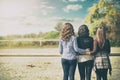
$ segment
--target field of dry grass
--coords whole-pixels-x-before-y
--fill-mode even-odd
[[[62,74],[63,74],[62,72],[61,61],[60,57],[0,57],[0,80],[62,80]],[[109,80],[119,80],[120,78],[119,74],[120,72],[120,61],[119,63],[120,58],[118,57],[112,57],[111,59],[113,67],[113,71],[112,76],[109,76]],[[79,80],[79,77],[77,69],[76,68],[75,80]],[[93,72],[92,76],[92,80],[95,80],[95,76]]]

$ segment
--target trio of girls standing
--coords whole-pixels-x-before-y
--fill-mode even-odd
[[[99,27],[96,34],[96,38],[94,41],[93,38],[89,36],[89,30],[87,26],[86,25],[82,25],[79,27],[78,34],[80,36],[76,37],[75,36],[75,35],[73,27],[71,23],[65,23],[63,26],[61,33],[61,38],[59,42],[59,51],[62,56],[61,63],[62,63],[63,73],[63,80],[74,80],[74,76],[76,68],[77,62],[78,64],[78,68],[80,76],[80,80],[91,80],[91,74],[93,66],[93,64],[95,69],[96,69],[97,80],[101,80],[103,77],[103,80],[107,80],[107,72],[109,68],[110,72],[111,74],[111,66],[109,57],[110,51],[110,44],[108,39],[106,39],[105,33],[104,26]]]

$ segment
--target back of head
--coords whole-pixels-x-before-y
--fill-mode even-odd
[[[74,35],[74,31],[73,27],[71,23],[65,23],[63,26],[61,33],[61,39],[64,40],[69,40],[71,37],[72,36]]]
[[[101,47],[101,49],[104,45],[106,38],[106,30],[105,26],[102,26],[102,25],[98,27],[96,34],[96,39],[98,43],[99,47]]]
[[[82,25],[79,27],[78,34],[80,36],[89,36],[89,30],[87,25]]]

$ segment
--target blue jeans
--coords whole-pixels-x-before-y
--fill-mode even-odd
[[[62,59],[61,63],[62,61],[63,74],[64,74],[63,79],[64,80],[68,80],[68,76],[69,78],[69,80],[74,80],[74,76],[76,68],[77,63],[77,59],[72,60]]]
[[[78,68],[80,76],[80,80],[91,80],[91,74],[93,66],[93,60],[88,60],[90,61],[83,62],[79,62],[78,64]]]

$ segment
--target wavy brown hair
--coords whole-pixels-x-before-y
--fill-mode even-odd
[[[105,26],[102,26],[98,27],[96,34],[96,39],[98,43],[99,47],[103,48],[106,38],[106,30]]]
[[[61,39],[64,40],[69,40],[71,37],[72,36],[74,35],[74,31],[73,26],[71,23],[65,23],[63,26],[62,30],[61,31]]]

